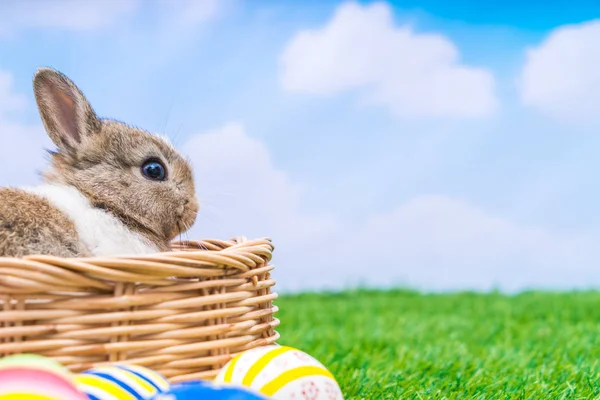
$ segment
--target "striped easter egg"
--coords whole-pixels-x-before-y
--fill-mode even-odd
[[[343,395],[335,378],[327,368],[313,357],[297,349],[291,347],[275,345],[270,345],[249,350],[235,357],[221,369],[215,381],[219,383],[241,385],[249,387],[271,398],[281,400],[295,399],[328,400],[343,400]]]
[[[87,396],[76,388],[74,383],[63,374],[34,366],[18,365],[20,366],[5,366],[0,369],[0,400],[15,400],[19,399],[40,400],[88,400]]]
[[[257,393],[252,392],[249,388],[221,385],[208,381],[189,381],[184,383],[174,384],[169,391],[162,393],[150,400],[267,400],[267,398]]]
[[[62,376],[69,380],[73,378],[72,373],[65,367],[54,359],[35,354],[23,353],[25,354],[18,354],[7,356],[1,359],[0,360],[0,369],[11,368],[17,366],[25,366],[52,372]]]
[[[167,391],[170,387],[170,385],[166,378],[154,371],[144,367],[132,365],[109,365],[105,366],[98,366],[75,376],[75,381],[79,389],[83,392],[87,394],[90,400],[143,400],[152,398],[157,394]]]

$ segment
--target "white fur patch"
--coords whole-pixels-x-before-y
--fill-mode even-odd
[[[149,254],[159,252],[157,248],[141,235],[128,229],[122,222],[108,212],[93,207],[86,197],[73,187],[65,185],[53,184],[43,184],[36,187],[23,189],[45,198],[73,221],[81,241],[85,244],[94,256],[109,256],[126,255]]]

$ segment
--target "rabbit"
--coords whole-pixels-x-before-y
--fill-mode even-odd
[[[181,156],[167,139],[114,120],[99,118],[78,87],[67,77],[60,72],[50,68],[41,68],[36,71],[33,81],[35,98],[45,130],[58,149],[50,152],[50,166],[42,175],[42,184],[28,188],[0,188],[0,256],[19,257],[30,255],[50,255],[60,257],[93,257],[150,254],[169,250],[171,241],[194,224],[199,208],[190,161]]]

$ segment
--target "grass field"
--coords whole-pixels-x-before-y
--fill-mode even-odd
[[[507,297],[497,294],[484,295],[472,294],[426,295],[402,291],[378,292],[370,290],[337,294],[304,294],[278,298],[281,339],[279,343],[297,347],[318,358],[334,373],[348,400],[355,399],[600,399],[600,293],[570,293],[560,294],[530,293]]]

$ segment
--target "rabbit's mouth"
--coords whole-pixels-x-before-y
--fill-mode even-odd
[[[195,201],[188,202],[184,205],[179,207],[177,211],[177,220],[173,232],[171,232],[171,239],[178,237],[180,237],[190,229],[196,220],[199,209],[198,203],[194,200]]]

